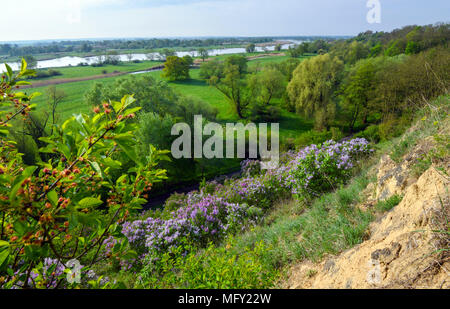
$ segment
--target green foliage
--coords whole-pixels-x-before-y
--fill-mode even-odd
[[[369,59],[360,61],[356,65],[352,67],[346,79],[341,87],[342,91],[343,106],[346,110],[348,112],[350,133],[352,131],[357,121],[361,118],[363,124],[367,123],[372,102],[375,95],[374,91],[376,86],[375,81],[375,76],[377,68],[377,61],[370,58]]]
[[[144,156],[138,157],[135,150],[136,139],[133,133],[137,125],[127,122],[138,109],[129,107],[136,101],[132,96],[125,96],[119,101],[113,101],[103,106],[103,111],[98,110],[93,118],[83,114],[76,115],[67,120],[60,126],[56,126],[51,136],[39,138],[45,145],[39,151],[52,154],[52,158],[39,166],[27,166],[22,163],[21,156],[8,140],[7,131],[1,139],[0,174],[1,255],[0,286],[8,288],[17,287],[42,287],[51,288],[60,287],[65,277],[65,273],[59,270],[55,276],[48,277],[48,270],[64,265],[71,259],[76,258],[83,264],[86,271],[101,260],[99,254],[106,239],[111,236],[122,238],[119,225],[130,213],[140,208],[145,201],[141,196],[151,188],[151,184],[165,179],[165,171],[156,168],[159,158],[164,154],[153,148]],[[1,104],[7,107],[12,105],[13,109],[2,124],[3,129],[10,125],[8,121],[20,115],[26,118],[32,106],[28,103],[34,98],[21,93],[11,93],[12,86],[27,84],[18,80],[31,74],[24,59],[21,70],[16,76],[9,70],[1,82]],[[118,177],[113,172],[121,167],[124,156],[136,164]],[[114,254],[124,255],[128,249],[126,240],[114,248]],[[108,203],[108,208],[99,217],[99,207]],[[9,250],[4,250],[6,243]]]
[[[246,52],[249,53],[254,53],[256,49],[256,45],[253,43],[252,43],[246,46]]]
[[[335,113],[334,92],[338,87],[343,67],[343,62],[337,58],[333,58],[328,54],[309,59],[301,62],[294,72],[293,77],[288,85],[287,90],[292,103],[294,103],[297,112],[309,116],[314,116],[316,121],[315,124],[317,129],[326,129],[334,118]]]
[[[261,72],[256,74],[252,74],[249,78],[248,85],[249,89],[252,94],[253,100],[258,103],[265,105],[270,105],[272,100],[280,97],[284,89],[285,85],[284,81],[284,77],[281,72],[274,68],[269,67],[265,67]]]
[[[420,52],[420,47],[418,43],[413,41],[409,41],[411,42],[408,42],[405,52],[405,54],[409,55],[414,54],[416,54]]]
[[[357,134],[355,134],[355,137],[364,138],[371,142],[372,143],[378,143],[381,139],[378,125],[371,125],[368,127],[363,131],[362,131]]]
[[[215,67],[214,70],[208,66],[207,72],[214,72],[214,75],[210,76],[208,83],[213,86],[223,94],[233,105],[239,118],[243,119],[244,117],[245,110],[250,103],[251,98],[248,93],[245,80],[243,79],[244,75],[247,71],[247,59],[242,56],[231,56],[226,59],[224,65],[218,62],[214,63]]]
[[[307,146],[313,144],[321,144],[326,141],[332,139],[332,133],[329,131],[321,131],[311,130],[300,134],[295,140],[295,145],[297,145],[297,147]]]
[[[203,62],[205,62],[205,61],[209,56],[208,52],[205,48],[201,48],[200,50],[199,48],[198,54],[202,59]]]
[[[214,289],[252,289],[271,288],[277,277],[277,273],[266,266],[261,262],[260,257],[268,248],[262,243],[256,243],[254,247],[250,248],[240,255],[236,255],[228,249],[235,245],[235,240],[231,237],[222,247],[216,247],[212,244],[203,251],[197,253],[193,253],[188,246],[179,248],[174,251],[164,254],[162,258],[151,263],[147,263],[141,272],[137,283],[137,287],[142,288],[149,288],[153,289],[157,288]],[[185,251],[190,252],[185,258],[182,254]]]
[[[401,50],[400,44],[398,40],[392,42],[391,43],[387,49],[385,51],[385,56],[391,57],[396,56],[403,53],[402,48]]]
[[[370,51],[369,57],[376,57],[380,55],[381,55],[382,51],[382,47],[381,44],[376,44],[378,45],[373,46]]]
[[[190,78],[189,69],[193,62],[192,57],[188,56],[182,58],[175,56],[168,56],[164,65],[163,74],[162,76],[166,78],[170,81],[184,80]]]

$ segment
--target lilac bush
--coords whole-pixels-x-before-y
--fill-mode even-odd
[[[298,197],[318,196],[322,193],[335,188],[339,185],[344,183],[351,175],[351,170],[362,156],[366,155],[373,151],[370,147],[368,142],[364,139],[357,138],[352,140],[338,143],[333,141],[328,141],[321,145],[312,145],[305,148],[299,152],[297,156],[293,161],[288,180],[291,185],[293,194]]]
[[[241,162],[241,173],[246,176],[251,177],[258,175],[261,173],[261,162],[256,160],[252,160],[248,159]]]
[[[122,232],[128,239],[131,246],[138,254],[138,259],[120,263],[126,269],[142,260],[151,261],[157,259],[167,252],[171,252],[187,243],[194,244],[198,247],[205,247],[210,242],[216,243],[223,239],[227,234],[233,234],[244,230],[260,221],[266,211],[272,207],[276,202],[293,195],[300,196],[314,196],[331,189],[347,180],[350,176],[351,170],[360,158],[372,152],[366,139],[354,139],[349,141],[339,142],[329,141],[321,145],[311,145],[298,152],[290,152],[283,154],[280,158],[280,164],[279,169],[260,171],[260,162],[248,160],[242,163],[243,178],[234,180],[228,180],[222,185],[215,181],[202,184],[200,191],[175,195],[168,200],[165,208],[162,212],[143,219],[124,223]],[[104,247],[107,253],[115,244],[114,239],[109,239]]]
[[[228,202],[223,198],[213,195],[206,195],[191,193],[186,197],[186,205],[170,213],[169,219],[150,217],[144,220],[140,220],[125,223],[122,232],[127,238],[133,249],[135,249],[142,259],[148,254],[162,253],[172,248],[180,246],[187,239],[199,246],[205,246],[210,242],[216,242],[222,239],[228,233],[240,228],[245,222],[247,205],[243,204],[236,204]]]

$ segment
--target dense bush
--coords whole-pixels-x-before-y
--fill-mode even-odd
[[[52,69],[48,69],[50,70],[40,70],[36,71],[35,75],[25,77],[28,79],[38,79],[45,78],[62,75],[63,74],[59,71]]]
[[[202,251],[196,253],[188,244],[166,253],[157,261],[146,263],[139,275],[137,287],[142,288],[156,288],[219,289],[233,289],[238,287],[242,289],[247,289],[270,288],[277,277],[276,272],[261,261],[262,254],[267,250],[267,246],[262,242],[257,243],[253,248],[248,248],[245,253],[238,255],[228,249],[235,246],[236,241],[230,238],[224,246],[217,247],[212,244]],[[181,254],[184,252],[191,252],[186,255]]]
[[[3,109],[0,125],[0,214],[1,221],[0,248],[0,288],[61,287],[80,287],[80,282],[66,283],[66,273],[61,269],[69,267],[72,258],[81,262],[84,278],[102,259],[99,254],[106,239],[114,236],[118,241],[111,253],[122,256],[133,255],[118,227],[146,201],[141,197],[152,188],[153,184],[165,178],[165,171],[157,168],[157,163],[161,153],[152,148],[152,153],[145,157],[137,157],[135,150],[136,140],[133,132],[137,126],[129,122],[140,108],[129,108],[136,100],[131,96],[125,96],[119,101],[113,101],[95,109],[95,117],[82,114],[71,117],[60,126],[56,125],[51,136],[40,138],[45,145],[39,151],[51,154],[52,158],[38,166],[28,166],[24,164],[14,144],[10,142],[7,128],[14,117],[22,117],[26,120],[33,105],[29,104],[35,95],[28,96],[20,92],[12,92],[13,87],[29,84],[18,79],[34,74],[23,60],[21,69],[16,75],[7,64],[7,72],[0,80],[0,104],[10,109]],[[124,173],[118,175],[114,172],[121,167],[125,157],[136,164]],[[109,207],[99,208],[105,204]]]
[[[300,198],[303,197],[319,196],[320,194],[336,188],[350,178],[352,169],[355,165],[358,159],[365,155],[369,154],[371,150],[367,141],[363,139],[354,139],[354,140],[337,143],[333,141],[329,141],[320,146],[312,145],[302,150],[293,162],[293,167],[289,174],[288,180],[291,184],[293,189],[293,194]]]
[[[200,249],[208,247],[209,243],[218,244],[228,236],[244,231],[260,222],[277,201],[288,198],[293,194],[309,196],[312,191],[325,192],[347,180],[351,170],[359,158],[370,153],[367,141],[362,139],[338,143],[330,141],[321,146],[313,145],[298,153],[290,152],[281,156],[279,169],[273,170],[261,170],[260,162],[248,160],[242,163],[242,171],[244,178],[227,180],[223,185],[217,182],[203,182],[199,191],[195,191],[188,194],[177,194],[168,199],[162,212],[151,212],[144,218],[125,223],[123,227],[123,234],[126,235],[131,246],[137,253],[140,258],[122,262],[127,268],[134,267],[141,272],[143,286],[150,283],[161,286],[154,281],[162,276],[166,280],[179,280],[177,276],[170,277],[161,261],[173,263],[182,269],[182,276],[192,273],[196,265],[190,265],[180,256],[191,256]],[[165,282],[162,286],[176,283]],[[327,187],[325,178],[331,182]],[[308,167],[309,173],[303,172]],[[207,252],[214,249],[208,248]]]
[[[138,253],[141,258],[150,257],[153,259],[157,259],[166,252],[182,245],[186,240],[191,241],[198,247],[203,247],[210,242],[218,243],[226,234],[243,228],[244,224],[247,219],[246,212],[247,205],[232,204],[219,196],[190,193],[183,201],[184,205],[170,213],[164,213],[161,218],[148,217],[147,219],[124,223],[123,232],[127,237],[130,244]]]

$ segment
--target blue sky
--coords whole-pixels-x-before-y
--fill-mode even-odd
[[[293,35],[353,35],[366,30],[387,31],[407,25],[414,24],[422,25],[441,21],[450,22],[450,0],[379,0],[381,7],[381,24],[368,24],[366,17],[369,10],[366,5],[368,0],[15,0],[2,3],[2,17],[3,25],[16,25],[0,32],[0,41],[75,38],[126,37],[169,37],[192,36],[270,36]]]

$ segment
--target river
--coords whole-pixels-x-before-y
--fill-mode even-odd
[[[52,68],[74,66],[84,63],[89,65],[98,62],[100,56],[86,57],[77,57],[68,56],[47,60],[37,61],[37,69]],[[161,59],[161,54],[157,53],[152,53],[148,54],[132,54],[130,59],[127,54],[118,55],[121,61],[148,60],[149,56],[155,60]],[[225,48],[221,49],[216,49],[208,50],[208,54],[211,56],[244,53],[246,52],[245,48]],[[195,51],[181,51],[176,53],[177,56],[182,57],[186,55],[197,57],[199,52]],[[261,52],[266,51],[274,51],[276,46],[268,46],[266,47],[256,47],[256,51]],[[294,45],[302,43],[299,41],[288,40],[293,43],[282,45],[282,49],[285,50]],[[19,70],[19,63],[14,62],[12,63],[8,63],[13,70]],[[5,71],[4,65],[0,63],[0,71]],[[100,57],[104,57],[104,55]]]

